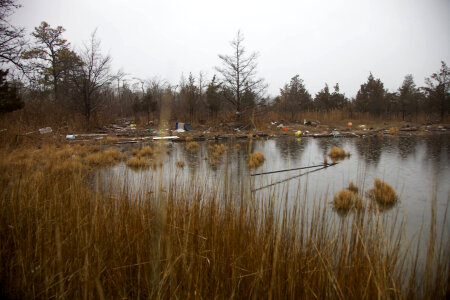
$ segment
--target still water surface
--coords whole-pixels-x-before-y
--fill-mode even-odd
[[[295,202],[304,201],[310,204],[315,201],[323,201],[331,206],[333,195],[353,181],[364,192],[372,188],[374,178],[379,178],[393,186],[400,198],[398,204],[382,213],[406,217],[406,237],[415,237],[421,225],[427,229],[430,222],[431,199],[436,198],[438,236],[446,238],[450,229],[450,222],[446,222],[443,233],[441,229],[447,204],[450,198],[450,179],[449,150],[450,134],[436,134],[424,136],[348,138],[304,138],[282,137],[269,139],[245,140],[227,140],[215,142],[201,142],[198,151],[187,151],[184,143],[167,143],[170,152],[161,158],[162,166],[158,171],[152,170],[135,171],[126,167],[124,163],[103,171],[102,177],[105,185],[114,186],[119,190],[126,188],[129,193],[145,193],[151,191],[157,185],[164,185],[176,178],[176,185],[188,185],[194,182],[200,182],[208,190],[219,192],[225,186],[239,194],[244,190],[246,195],[250,194],[256,199],[275,194],[288,201],[292,206]],[[331,167],[301,176],[309,170],[298,170],[251,177],[249,174],[322,164],[326,155],[333,146],[344,148],[351,156]],[[209,161],[208,146],[215,143],[224,143],[229,149],[220,159],[218,164],[212,166]],[[247,169],[247,156],[249,152],[261,152],[266,158],[265,163],[255,171]],[[184,161],[185,167],[181,169],[176,167],[176,161]],[[132,149],[128,146],[121,150],[128,151]]]

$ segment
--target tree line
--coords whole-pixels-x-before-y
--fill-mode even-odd
[[[64,28],[60,26],[54,27],[44,21],[27,37],[23,28],[17,28],[10,24],[9,18],[19,6],[15,0],[0,0],[0,114],[18,110],[30,103],[50,103],[68,114],[77,114],[84,117],[86,124],[96,123],[102,116],[128,117],[132,116],[144,118],[147,123],[158,119],[165,113],[165,118],[193,122],[227,116],[232,116],[236,119],[260,112],[276,112],[285,119],[293,121],[301,120],[301,113],[315,111],[324,112],[340,110],[348,113],[350,118],[355,113],[363,113],[382,118],[414,119],[420,114],[425,114],[430,118],[443,120],[449,116],[450,90],[449,69],[445,62],[441,62],[441,69],[426,79],[426,87],[417,87],[411,74],[406,75],[402,84],[397,91],[387,91],[381,80],[370,73],[366,82],[362,84],[355,97],[350,99],[341,92],[338,82],[330,89],[327,83],[315,96],[310,94],[299,75],[293,76],[280,90],[279,95],[270,98],[266,94],[267,85],[263,78],[258,77],[257,70],[258,53],[245,50],[243,33],[239,32],[230,43],[232,54],[218,55],[220,66],[215,68],[216,74],[208,79],[204,73],[183,75],[176,85],[156,77],[150,79],[136,78],[121,71],[113,72],[111,68],[111,56],[102,54],[99,40],[95,31],[81,48],[75,49],[64,37]]]

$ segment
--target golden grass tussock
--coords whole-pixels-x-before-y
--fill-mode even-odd
[[[115,143],[119,141],[119,138],[116,136],[108,136],[103,140],[105,144],[106,143],[108,144],[112,143]]]
[[[417,255],[401,249],[407,242],[403,236],[404,228],[388,216],[369,214],[369,210],[362,210],[351,218],[337,219],[328,213],[328,205],[315,205],[295,208],[291,213],[283,212],[283,194],[261,196],[256,205],[253,196],[237,193],[233,184],[219,193],[212,192],[201,180],[191,185],[178,185],[174,177],[157,193],[148,193],[144,202],[141,196],[125,192],[112,196],[91,186],[92,178],[85,172],[67,172],[62,176],[57,168],[55,148],[10,152],[0,149],[0,235],[1,291],[5,298],[30,299],[113,299],[117,298],[184,299],[228,299],[232,298],[253,299],[326,299],[330,298],[351,299],[383,298],[404,299],[445,299],[448,288],[450,257],[447,253],[448,234],[442,242],[443,247],[428,247],[428,256],[433,258],[422,263]],[[29,160],[33,167],[27,171],[17,169],[8,163],[12,157]],[[68,169],[75,168],[82,158],[65,158]],[[432,233],[429,243],[434,245],[440,244]],[[148,188],[157,191],[159,183]],[[146,158],[132,157],[137,160]]]
[[[162,168],[163,164],[162,160],[158,159],[156,159],[156,158],[152,160],[152,165],[151,163],[152,169]]]
[[[184,168],[185,164],[185,162],[181,160],[176,162],[176,167],[179,168]]]
[[[374,187],[370,190],[368,192],[369,197],[373,200],[382,205],[385,205],[390,206],[395,204],[398,199],[398,197],[394,189],[390,185],[383,181],[378,178],[374,178]]]
[[[122,158],[122,154],[121,154],[120,150],[114,148],[110,148],[104,151],[88,154],[85,158],[85,160],[88,164],[93,165],[100,165],[98,166],[111,164],[119,162]]]
[[[397,135],[399,133],[399,129],[397,128],[391,127],[390,129],[389,127],[388,133],[392,135]]]
[[[328,155],[332,160],[333,161],[343,160],[351,154],[348,153],[343,149],[338,148],[337,146],[333,146]]]
[[[145,146],[140,149],[133,149],[132,152],[133,155],[143,157],[150,157],[154,155],[155,151],[149,146]]]
[[[198,150],[200,146],[198,142],[192,141],[186,143],[186,149],[189,151],[196,151]]]
[[[356,193],[352,191],[347,189],[344,189],[340,191],[335,195],[334,196],[332,204],[333,204],[333,208],[337,210],[343,210],[347,211],[353,209],[359,209],[363,207],[363,203],[361,197]]]
[[[138,156],[133,156],[126,163],[128,167],[135,169],[144,169],[150,167],[150,163],[148,159],[144,157]]]
[[[251,169],[255,169],[259,167],[264,163],[265,159],[264,155],[262,153],[258,152],[254,152],[254,153],[249,154],[248,161],[248,167]]]
[[[228,149],[228,147],[223,144],[214,144],[208,146],[209,158],[209,163],[212,165],[216,165],[219,163],[219,159]]]
[[[355,192],[353,193],[358,193],[359,189],[358,186],[357,186],[351,181],[349,184],[349,185],[347,189],[350,191]]]

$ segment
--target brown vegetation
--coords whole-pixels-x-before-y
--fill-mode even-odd
[[[359,189],[358,186],[357,186],[351,181],[349,184],[349,185],[347,189],[350,191],[355,192],[353,193],[358,193]]]
[[[191,141],[186,143],[186,149],[189,151],[195,151],[199,149],[199,143],[194,141]]]
[[[356,193],[351,190],[347,189],[343,189],[335,195],[334,194],[333,204],[333,208],[337,210],[342,210],[347,211],[353,209],[359,209],[363,207],[363,205],[361,197]]]
[[[133,149],[133,154],[137,156],[145,157],[149,157],[153,156],[154,152],[152,148],[149,146],[145,146],[140,149]]]
[[[215,165],[219,163],[219,157],[223,155],[224,152],[228,150],[228,147],[223,144],[216,144],[212,145],[209,145],[208,147],[209,157],[209,161],[211,165]]]
[[[185,162],[181,160],[176,162],[176,166],[179,168],[184,168],[185,164]]]
[[[311,211],[298,206],[289,217],[272,204],[278,201],[258,201],[256,206],[251,197],[238,202],[232,186],[220,193],[209,193],[200,181],[193,189],[170,184],[159,197],[150,192],[144,200],[124,193],[113,197],[91,188],[87,168],[81,167],[83,160],[74,147],[56,149],[53,145],[38,149],[1,150],[0,161],[0,225],[1,246],[0,251],[0,283],[6,296],[20,298],[172,298],[275,298],[279,299],[324,298],[446,298],[449,256],[445,255],[446,241],[441,248],[433,248],[434,256],[427,262],[426,273],[418,278],[420,270],[415,271],[417,257],[410,262],[400,249],[403,244],[402,229],[390,228],[381,216],[368,215],[365,210],[350,219],[337,220],[321,217],[327,215],[327,207],[311,207]],[[406,273],[404,268],[413,267],[415,272]],[[62,161],[54,159],[58,155]]]
[[[129,168],[140,169],[144,169],[149,167],[150,165],[149,160],[146,158],[139,156],[132,156],[127,162],[127,166],[131,167]]]
[[[255,169],[259,167],[264,163],[265,159],[264,155],[262,153],[258,152],[253,152],[255,153],[250,153],[248,159],[248,167],[251,169]]]
[[[85,157],[85,160],[88,164],[101,166],[103,165],[107,165],[119,162],[122,158],[122,155],[119,149],[110,148],[108,150],[96,152],[89,154]]]
[[[374,200],[378,203],[382,205],[385,205],[390,206],[395,204],[398,198],[397,194],[396,194],[394,189],[390,185],[383,181],[377,178],[375,178],[374,183],[374,188],[368,191],[368,194],[370,198]]]
[[[333,162],[344,159],[350,155],[351,154],[344,151],[346,150],[338,148],[337,146],[333,146],[328,155],[332,160]]]

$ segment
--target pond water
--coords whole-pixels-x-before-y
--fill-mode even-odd
[[[420,227],[427,228],[430,223],[431,199],[436,198],[436,204],[438,236],[447,235],[450,230],[450,221],[442,227],[446,208],[450,198],[450,179],[449,150],[450,134],[445,133],[423,136],[347,138],[304,138],[282,137],[269,139],[208,141],[200,142],[199,148],[194,151],[187,151],[185,142],[167,143],[169,151],[160,158],[162,166],[156,170],[151,169],[138,171],[127,168],[124,163],[102,171],[102,179],[105,184],[118,190],[126,190],[131,193],[143,193],[150,192],[157,185],[164,185],[166,181],[176,179],[176,184],[187,185],[198,181],[208,190],[217,191],[223,188],[230,188],[238,194],[244,191],[259,200],[261,196],[277,194],[284,199],[288,198],[289,205],[302,201],[310,203],[317,201],[324,201],[331,206],[333,195],[353,181],[363,192],[372,188],[374,179],[379,178],[391,185],[399,196],[399,202],[393,207],[382,212],[406,218],[406,237],[416,236]],[[258,176],[250,176],[250,174],[323,164],[324,158],[333,146],[345,149],[351,156],[330,167],[306,174],[310,169],[282,172]],[[216,164],[210,164],[208,146],[216,143],[223,143],[229,148]],[[266,159],[263,165],[256,170],[249,170],[247,166],[248,152],[261,152]],[[184,168],[178,168],[175,163],[179,161],[184,161]],[[130,151],[134,146],[124,146],[123,151]]]

